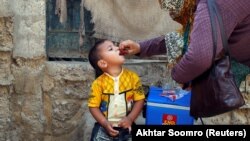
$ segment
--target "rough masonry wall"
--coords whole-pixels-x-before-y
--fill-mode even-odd
[[[11,104],[10,99],[13,92],[13,80],[14,78],[11,72],[11,69],[12,59],[11,59],[13,47],[13,18],[11,17],[0,17],[0,110],[0,140],[3,141],[9,139],[12,135],[11,128],[13,127],[12,123],[11,114],[12,116],[11,108]]]

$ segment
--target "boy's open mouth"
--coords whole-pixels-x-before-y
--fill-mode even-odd
[[[128,52],[125,48],[124,50],[120,50],[119,55],[124,55],[128,54]]]

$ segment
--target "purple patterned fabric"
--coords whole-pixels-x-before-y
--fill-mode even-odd
[[[172,78],[180,83],[185,83],[190,81],[204,72],[211,66],[212,54],[213,49],[212,42],[212,37],[210,19],[207,7],[207,0],[201,0],[198,2],[197,9],[195,15],[195,20],[191,34],[191,41],[189,45],[188,50],[178,64],[173,68],[172,73]],[[237,2],[234,0],[216,0],[219,9],[221,13],[226,34],[228,38],[229,44],[229,48],[231,52],[231,56],[241,63],[246,65],[250,67],[250,0],[238,0]],[[140,57],[155,55],[158,54],[162,54],[166,53],[165,45],[164,41],[164,37],[158,37],[150,40],[144,41],[139,43],[141,47]],[[218,44],[217,55],[222,49],[222,44],[220,38],[218,38]],[[219,31],[219,29],[216,30]]]
[[[150,56],[155,55],[165,54],[166,53],[165,40],[164,41],[165,36],[159,36],[161,37],[157,37],[150,40],[144,41],[139,43],[141,48],[139,56],[142,57],[146,57]]]

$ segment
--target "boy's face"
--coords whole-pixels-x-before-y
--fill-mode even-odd
[[[99,46],[98,48],[100,57],[101,59],[102,60],[106,62],[108,66],[112,66],[121,65],[125,62],[125,57],[121,55],[120,54],[119,48],[113,44],[113,42],[106,40],[108,41],[106,41],[100,45]]]

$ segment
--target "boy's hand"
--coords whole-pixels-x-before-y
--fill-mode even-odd
[[[115,137],[113,136],[117,136],[119,133],[120,132],[114,129],[113,128],[112,124],[109,122],[107,120],[103,126],[106,130],[109,135]]]
[[[131,129],[131,126],[133,121],[127,116],[128,117],[125,117],[119,121],[119,122],[118,126],[123,128],[126,129]]]

